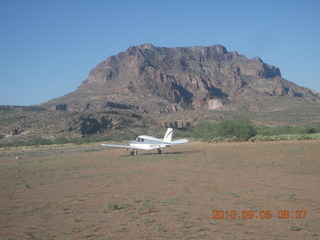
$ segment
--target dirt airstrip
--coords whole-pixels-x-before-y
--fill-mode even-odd
[[[156,151],[144,152],[140,151],[137,156],[130,156],[126,150],[101,148],[95,145],[87,146],[72,146],[24,149],[0,149],[0,240],[29,239],[95,239],[99,240],[124,239],[293,239],[320,239],[320,141],[298,141],[296,142],[249,143],[191,143],[163,150],[163,154],[159,155]]]

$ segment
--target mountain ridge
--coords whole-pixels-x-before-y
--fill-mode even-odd
[[[87,79],[79,85],[76,91],[64,97],[56,99],[44,105],[61,104],[66,104],[68,109],[73,110],[103,109],[112,104],[116,104],[130,108],[138,109],[142,112],[160,113],[176,111],[186,109],[212,109],[239,110],[243,108],[236,103],[247,103],[249,109],[259,111],[265,109],[259,105],[259,97],[270,102],[273,97],[282,96],[304,99],[309,102],[320,102],[320,94],[315,91],[301,87],[281,77],[280,68],[265,63],[258,57],[249,59],[244,55],[229,51],[222,45],[215,45],[207,47],[200,46],[167,48],[161,47],[156,47],[151,44],[145,44],[137,46],[129,47],[127,50],[116,55],[111,56],[91,70]],[[87,96],[87,101],[84,105],[83,96]],[[142,101],[148,101],[149,107]]]
[[[228,52],[223,45],[166,48],[154,46],[150,44],[136,46],[130,47],[125,51],[107,58],[90,71],[87,79],[81,83],[75,91],[63,96],[35,106],[26,107],[16,106],[0,106],[0,143],[26,141],[39,137],[49,139],[53,139],[60,136],[70,138],[96,135],[105,136],[135,135],[143,132],[150,135],[156,132],[163,132],[162,128],[169,127],[181,129],[190,129],[195,122],[202,120],[218,121],[224,119],[232,119],[236,116],[248,116],[255,124],[276,125],[297,125],[306,124],[315,125],[320,124],[320,93],[303,87],[282,78],[280,68],[263,62],[259,57],[249,59],[244,55],[235,52]]]

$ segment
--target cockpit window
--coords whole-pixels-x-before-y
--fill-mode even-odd
[[[139,137],[135,140],[138,142],[144,142],[144,139]]]
[[[136,137],[136,142],[144,142],[144,139],[139,137],[137,139]]]

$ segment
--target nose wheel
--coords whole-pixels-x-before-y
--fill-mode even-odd
[[[158,154],[162,154],[162,153],[161,149],[158,149]]]

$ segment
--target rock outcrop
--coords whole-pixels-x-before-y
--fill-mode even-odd
[[[110,57],[101,63],[90,72],[88,78],[73,92],[40,105],[27,107],[19,106],[0,106],[0,129],[0,136],[1,142],[19,142],[38,137],[52,139],[58,136],[65,136],[73,138],[91,135],[131,135],[158,132],[159,128],[172,127],[180,129],[189,129],[194,122],[201,120],[219,120],[227,118],[233,115],[233,111],[251,111],[250,116],[256,116],[257,123],[263,121],[268,124],[284,121],[292,123],[294,117],[296,122],[306,124],[306,120],[313,124],[318,122],[320,97],[319,93],[299,86],[282,78],[279,68],[265,63],[258,57],[250,59],[236,52],[228,52],[224,46],[220,45],[205,47],[198,46],[188,47],[164,48],[148,44],[139,46],[130,47],[126,51]],[[273,116],[278,112],[278,120]]]
[[[271,99],[277,96],[299,97],[307,100],[319,102],[319,94],[298,86],[282,78],[279,68],[265,63],[258,57],[250,59],[236,52],[228,52],[224,46],[220,45],[205,47],[198,46],[169,48],[157,47],[150,44],[130,47],[126,51],[110,57],[101,63],[90,72],[88,79],[83,82],[75,92],[49,102],[59,110],[78,110],[83,111],[95,109],[118,108],[124,109],[128,108],[147,113],[161,113],[178,111],[184,109],[232,109],[239,108],[238,103],[253,105],[249,108],[261,109],[255,102],[265,98]],[[84,95],[86,99],[84,104]]]

